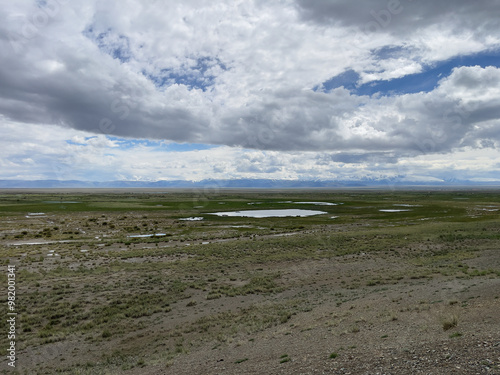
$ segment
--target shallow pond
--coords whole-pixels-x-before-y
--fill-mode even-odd
[[[303,217],[324,214],[327,212],[313,210],[293,209],[276,209],[274,210],[252,210],[236,211],[224,212],[210,213],[210,214],[219,216],[238,217],[251,217],[255,218],[278,217]]]
[[[43,201],[43,203],[52,204],[71,204],[80,203],[82,202],[74,201]]]
[[[291,203],[300,204],[304,204],[321,205],[330,206],[334,206],[338,205],[338,203],[322,202],[293,202]]]
[[[381,209],[378,211],[382,212],[386,212],[390,213],[401,212],[412,211],[408,209]]]
[[[143,238],[157,236],[166,236],[166,234],[164,233],[158,233],[154,234],[150,234],[136,235],[130,235],[126,237],[133,238]]]

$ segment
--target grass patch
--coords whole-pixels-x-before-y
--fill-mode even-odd
[[[451,315],[443,320],[442,323],[442,327],[444,331],[454,328],[458,325],[458,316],[454,315]]]
[[[280,363],[285,363],[291,361],[291,358],[287,355],[289,354],[283,354],[280,358]]]

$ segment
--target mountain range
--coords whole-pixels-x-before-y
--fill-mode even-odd
[[[269,189],[290,188],[382,188],[427,187],[500,187],[499,181],[481,182],[466,180],[422,181],[413,181],[390,179],[336,180],[291,180],[269,179],[207,179],[199,181],[176,180],[144,181],[90,181],[68,180],[0,180],[0,188],[4,189],[15,188],[265,188]]]

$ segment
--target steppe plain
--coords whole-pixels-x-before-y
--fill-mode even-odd
[[[500,374],[500,195],[498,190],[329,190],[230,190],[166,191],[146,190],[82,190],[0,190],[0,250],[3,317],[7,316],[7,264],[16,265],[17,353],[16,370],[9,368],[4,358],[1,373],[10,374],[371,374]],[[216,212],[252,210],[303,209],[326,212],[315,216],[254,218],[210,215]],[[6,353],[9,341],[4,333],[0,345]]]

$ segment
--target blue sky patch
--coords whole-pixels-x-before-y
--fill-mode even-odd
[[[196,64],[193,66],[184,66],[179,69],[162,69],[159,74],[149,74],[143,71],[143,74],[155,84],[159,88],[176,84],[184,85],[191,89],[200,89],[205,92],[209,87],[214,85],[216,77],[210,73],[209,69],[215,66],[219,66],[223,70],[227,70],[227,68],[218,58],[204,57],[196,59]]]
[[[118,35],[113,33],[112,29],[108,28],[105,32],[97,33],[90,25],[83,33],[86,37],[92,40],[97,46],[100,50],[109,55],[114,59],[118,59],[120,62],[125,63],[129,61],[132,57],[132,53],[130,47],[130,41],[128,37],[124,35]]]
[[[167,151],[172,151],[181,152],[199,150],[206,150],[218,147],[219,146],[205,144],[191,143],[170,143],[166,145]]]
[[[70,140],[66,140],[66,143],[71,145],[88,146],[88,144],[86,143],[74,142],[76,141]],[[84,137],[84,140],[87,141],[93,138],[97,138],[97,136],[91,136],[89,137]]]
[[[339,87],[343,87],[351,91],[356,90],[356,85],[360,77],[358,73],[353,70],[347,70],[339,75],[332,78],[326,81],[319,87],[315,88],[315,92],[318,89],[322,89],[327,92],[331,91],[331,90]]]
[[[71,140],[66,140],[66,143],[71,145],[86,146],[86,144],[75,142]]]
[[[422,73],[413,74],[387,81],[374,81],[358,86],[356,85],[359,79],[359,74],[353,70],[349,70],[322,83],[323,84],[314,88],[315,91],[323,89],[327,92],[342,86],[356,95],[371,95],[379,93],[385,96],[408,94],[420,92],[429,92],[436,88],[439,81],[451,74],[453,68],[465,66],[479,66],[484,67],[489,66],[500,67],[500,51],[493,51],[485,53],[458,57],[448,60],[439,62],[430,66],[425,66]],[[394,54],[398,54],[401,50],[394,47],[385,47],[373,52],[378,56],[384,58],[393,58]]]
[[[115,141],[119,149],[126,150],[135,148],[140,147],[145,147],[151,149],[151,151],[176,152],[182,152],[198,150],[206,150],[211,149],[218,146],[213,145],[193,143],[177,143],[173,142],[169,143],[159,140],[137,139],[128,139],[110,136],[107,137],[112,141]]]

